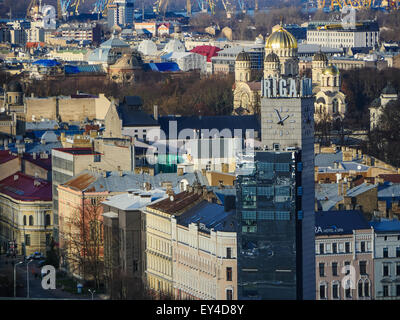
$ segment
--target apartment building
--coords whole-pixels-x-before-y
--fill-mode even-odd
[[[375,300],[400,300],[400,221],[396,220],[383,220],[370,222],[371,227],[373,227],[375,232],[374,237],[374,278],[375,282],[374,289],[375,289],[374,296]]]
[[[374,233],[371,227],[360,211],[330,211],[328,212],[315,212],[315,219],[316,282],[316,300],[373,300],[375,295],[374,280]]]

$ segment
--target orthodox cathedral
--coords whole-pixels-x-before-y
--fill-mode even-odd
[[[343,117],[346,110],[345,96],[340,90],[341,81],[339,70],[334,66],[329,64],[327,56],[320,51],[314,55],[312,63],[312,72],[313,92],[315,95],[315,120],[318,121],[324,119],[322,118],[333,120]],[[299,69],[298,46],[297,41],[293,35],[286,30],[280,24],[265,41],[265,53],[263,74],[264,78],[272,77],[293,78],[299,77]],[[238,54],[235,63],[235,83],[233,87],[234,95],[234,109],[233,114],[240,115],[259,114],[261,97],[261,79],[256,79],[257,76],[251,68],[251,57],[249,53],[243,51]]]

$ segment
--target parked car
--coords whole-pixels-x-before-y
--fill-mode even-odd
[[[33,259],[36,260],[41,260],[45,258],[40,252],[35,252],[33,256]]]

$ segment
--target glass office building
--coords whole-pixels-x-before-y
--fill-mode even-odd
[[[283,299],[287,300],[296,299],[303,299],[302,240],[302,176],[301,150],[283,152],[265,151],[259,151],[255,152],[253,169],[249,170],[244,174],[239,174],[236,187],[237,195],[236,200],[238,231],[238,297],[245,300],[256,299]]]

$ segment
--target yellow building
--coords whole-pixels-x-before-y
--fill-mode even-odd
[[[44,180],[26,175],[20,172],[18,172],[0,181],[0,242],[7,248],[10,241],[15,241],[17,245],[17,254],[22,254],[29,255],[36,252],[46,253],[46,246],[49,242],[53,231],[53,224],[51,184]]]

